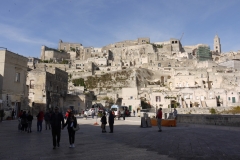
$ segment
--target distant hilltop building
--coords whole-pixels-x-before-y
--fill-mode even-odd
[[[214,51],[218,53],[221,53],[221,48],[220,39],[217,34],[214,39]]]

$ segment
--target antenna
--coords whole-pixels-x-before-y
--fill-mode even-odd
[[[180,42],[184,34],[184,31],[181,36],[180,40]]]

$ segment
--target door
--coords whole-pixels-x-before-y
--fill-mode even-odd
[[[235,98],[236,97],[232,97],[232,103],[236,103]]]
[[[129,105],[129,111],[132,111],[132,107],[133,106]]]

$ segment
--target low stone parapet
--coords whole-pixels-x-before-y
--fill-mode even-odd
[[[240,126],[240,115],[214,115],[196,114],[178,114],[177,121],[177,123],[185,123],[198,124],[213,125],[230,126]]]

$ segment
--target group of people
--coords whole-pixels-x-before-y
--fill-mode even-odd
[[[64,119],[63,114],[59,112],[59,108],[55,107],[53,112],[50,113],[48,110],[45,114],[41,111],[38,113],[37,118],[37,131],[40,132],[42,131],[42,126],[43,118],[45,121],[45,126],[47,131],[47,128],[51,129],[52,133],[52,137],[53,149],[56,149],[56,147],[60,147],[61,130],[62,130],[67,126],[69,138],[70,148],[74,148],[75,147],[74,143],[75,139],[75,134],[77,125],[77,120],[73,113],[74,112],[69,111],[68,115],[66,118],[66,123],[64,123]],[[26,132],[30,133],[33,131],[31,130],[33,117],[30,112],[30,111],[26,113],[26,111],[21,111],[19,115],[20,119],[20,128],[18,128],[22,131],[26,131]],[[114,123],[114,119],[115,117],[112,111],[109,111],[108,121],[109,125],[110,131],[109,133],[113,133]],[[101,123],[102,133],[106,133],[106,128],[107,120],[106,113],[104,112],[102,117],[101,118]],[[162,108],[160,108],[157,113],[156,117],[159,130],[157,131],[162,132],[161,126],[162,114]],[[175,108],[173,113],[175,117],[176,120],[177,117],[177,112]]]
[[[67,126],[69,138],[69,142],[70,144],[69,148],[73,148],[75,147],[74,143],[75,139],[75,128],[77,127],[77,123],[76,116],[75,118],[73,112],[70,111],[66,119],[66,123],[64,123],[64,118],[62,114],[62,113],[59,112],[59,108],[57,107],[55,107],[54,111],[50,118],[52,134],[53,145],[53,149],[56,149],[56,145],[58,147],[60,147],[61,129],[62,130]]]
[[[24,132],[30,133],[33,131],[31,130],[33,117],[30,112],[31,111],[25,112],[27,111],[21,111],[19,115],[19,119],[20,117],[19,122],[18,129],[21,131],[26,131]]]
[[[53,112],[46,111],[45,115],[43,112],[44,111],[39,111],[39,112],[36,117],[37,117],[37,131],[40,132],[42,131],[42,123],[44,119],[45,121],[45,126],[46,130],[48,129],[52,131],[52,137],[53,149],[56,149],[56,147],[60,147],[61,130],[62,130],[67,126],[69,138],[70,148],[74,148],[75,147],[74,143],[75,139],[75,129],[77,126],[77,120],[74,116],[73,112],[69,111],[68,115],[66,118],[66,123],[64,123],[64,119],[63,114],[59,112],[59,108],[57,107],[55,107]],[[31,111],[25,112],[27,111],[21,111],[19,115],[19,126],[18,126],[20,131],[25,131],[29,133],[33,132],[31,131],[33,117],[30,112]]]
[[[109,133],[113,133],[114,118],[115,117],[112,111],[109,111],[108,121],[109,125],[110,131]],[[104,111],[102,118],[101,116],[101,121],[102,125],[101,123],[102,133],[106,133],[106,127],[107,121],[106,114]]]

